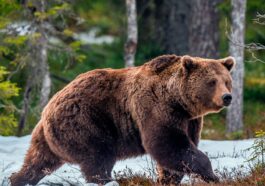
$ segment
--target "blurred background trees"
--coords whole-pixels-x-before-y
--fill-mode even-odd
[[[243,89],[244,67],[244,48],[245,42],[244,44],[245,36],[245,20],[246,4],[246,0],[231,0],[232,9],[231,16],[232,18],[231,34],[231,40],[229,46],[229,51],[231,56],[235,57],[237,63],[233,72],[232,71],[233,85],[233,89],[232,96],[233,98],[231,106],[228,109],[226,119],[226,130],[228,133],[240,131],[243,129]]]
[[[4,125],[0,117],[0,135],[20,135],[29,134],[39,119],[41,110],[51,96],[79,74],[97,68],[121,68],[125,66],[124,49],[128,36],[127,17],[128,7],[125,0],[106,0],[88,1],[78,0],[74,1],[68,0],[43,1],[29,0],[0,0],[0,66],[10,73],[1,78],[1,82],[12,82],[14,86],[20,88],[19,92],[8,98],[0,97],[1,102],[6,100],[13,105],[11,111],[13,119],[10,125]],[[238,16],[233,13],[231,0],[190,0],[186,1],[174,0],[135,0],[137,13],[135,19],[137,18],[138,34],[133,36],[137,43],[134,65],[139,65],[156,56],[167,53],[173,53],[177,55],[187,54],[197,56],[214,58],[230,56],[229,42],[230,24],[233,29],[233,21]],[[244,107],[238,109],[243,109],[243,116],[244,126],[231,131],[228,135],[226,128],[226,112],[208,116],[205,120],[205,129],[201,135],[205,138],[219,139],[224,138],[232,139],[254,136],[254,131],[265,128],[265,64],[261,62],[253,62],[253,53],[246,51],[244,60],[245,68],[244,84],[243,91]],[[247,1],[246,8],[245,43],[265,43],[265,25],[256,24],[253,20],[258,13],[265,14],[265,5],[262,0]],[[265,61],[265,53],[261,50],[254,52],[255,57]],[[8,116],[7,112],[1,112],[4,116]],[[130,0],[126,2],[134,2]]]

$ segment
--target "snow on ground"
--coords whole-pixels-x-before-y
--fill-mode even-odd
[[[213,169],[221,171],[225,169],[229,171],[233,171],[237,170],[248,171],[248,163],[245,162],[249,155],[249,152],[243,151],[252,145],[254,140],[249,138],[249,140],[231,141],[223,141],[201,140],[199,147],[199,149],[206,153],[209,157],[212,163]],[[14,172],[18,171],[22,165],[24,156],[29,146],[31,136],[19,137],[0,137],[0,185],[4,186],[8,185],[8,177]],[[45,177],[40,183],[63,183],[63,185],[70,185],[69,182],[75,185],[87,185],[92,186],[96,184],[85,184],[85,181],[80,172],[78,166],[74,165],[65,164],[65,165],[50,175]],[[145,173],[150,176],[155,169],[154,161],[152,161],[148,155],[140,157],[117,162],[113,170],[112,174],[116,173],[125,169],[129,169],[133,172],[143,174]],[[189,178],[187,177],[183,180],[187,182]],[[111,183],[107,186],[116,185]],[[41,185],[46,185],[44,184],[38,184]]]
[[[115,37],[114,37],[110,35],[100,35],[99,37],[98,32],[99,34],[100,30],[98,27],[94,27],[92,28],[86,32],[76,33],[74,33],[73,37],[78,40],[82,42],[82,44],[98,44],[96,45],[105,44],[110,44],[114,42]],[[16,33],[21,36],[32,34],[36,31],[36,27],[35,27],[28,22],[24,21],[22,22],[18,22],[8,25],[9,26],[5,29],[0,29],[0,33],[8,33],[12,31],[12,32]],[[54,44],[60,44],[61,42],[59,38],[53,37],[49,37],[49,41]],[[47,28],[51,28],[52,26],[48,24],[46,26]]]
[[[74,34],[74,38],[81,41],[84,44],[109,44],[113,43],[114,39],[114,37],[109,35],[99,36],[97,36],[100,30],[99,28],[93,28],[87,32],[79,33],[78,34]]]

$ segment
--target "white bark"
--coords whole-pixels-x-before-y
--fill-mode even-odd
[[[41,76],[41,88],[39,104],[40,109],[42,110],[47,103],[48,103],[49,97],[51,90],[51,80],[49,70],[47,54],[47,48],[48,40],[44,29],[45,25],[44,26],[45,22],[43,21],[41,21],[39,25],[39,29],[38,29],[41,35],[40,39],[39,40],[39,47],[38,51],[39,53],[39,61]],[[46,0],[41,0],[40,3],[40,10],[41,12],[45,12],[45,6],[46,8],[45,1]]]
[[[42,70],[41,68],[42,74],[42,82],[41,89],[40,100],[39,105],[41,109],[48,103],[49,97],[51,90],[51,80],[49,71],[49,67],[47,61],[47,46],[43,44],[42,49],[40,52],[41,54],[40,59]]]
[[[125,53],[124,57],[125,61],[125,66],[128,67],[134,66],[135,56],[137,45],[138,35],[137,20],[136,1],[137,0],[126,0],[127,18],[127,40],[125,46]]]
[[[244,67],[244,48],[237,45],[233,44],[235,42],[230,42],[229,50],[231,55],[235,58],[237,63],[235,68],[232,74],[233,82],[233,87],[232,96],[233,98],[231,106],[228,109],[226,119],[226,130],[229,134],[231,132],[240,131],[243,127],[243,89]],[[232,41],[235,41],[240,44],[244,45],[245,20],[246,4],[246,0],[231,0],[232,6],[232,26],[231,30],[232,34],[231,35]]]

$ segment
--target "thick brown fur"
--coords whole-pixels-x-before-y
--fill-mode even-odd
[[[160,173],[159,180],[160,184],[178,184],[185,173],[195,173],[199,175],[206,181],[219,181],[214,174],[208,157],[197,148],[201,132],[203,116],[210,112],[217,112],[223,108],[222,95],[231,92],[231,78],[229,72],[235,63],[232,57],[218,60],[198,58],[187,56],[164,55],[156,58],[141,66],[117,70],[109,69],[94,70],[80,75],[52,98],[44,110],[40,120],[32,134],[32,140],[22,168],[19,172],[12,175],[10,179],[12,186],[21,186],[27,184],[36,184],[48,173],[52,172],[66,162],[80,165],[82,171],[88,182],[106,183],[110,178],[113,166],[117,160],[133,157],[147,153],[156,160],[159,165],[158,169]]]

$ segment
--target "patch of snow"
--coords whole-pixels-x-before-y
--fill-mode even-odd
[[[99,29],[97,28],[92,28],[90,31],[76,34],[74,34],[74,38],[77,40],[80,40],[82,43],[87,44],[109,44],[113,43],[114,39],[114,38],[115,37],[106,35],[104,36],[98,36],[98,37],[96,36],[99,31]]]
[[[11,24],[10,24],[6,27],[8,28],[1,31],[5,32],[9,32],[11,31],[12,33],[16,33],[21,36],[28,35],[34,33],[36,30],[36,28],[32,27],[32,26],[29,22],[23,21],[21,22],[15,22]]]
[[[98,32],[100,31],[99,28],[97,28],[95,27],[86,32],[78,33],[74,33],[73,38],[80,41],[84,44],[109,44],[113,43],[114,39],[114,37],[110,35],[97,36]],[[21,36],[23,36],[35,33],[36,32],[36,28],[32,26],[33,25],[28,22],[24,21],[25,22],[16,22],[8,25],[6,29],[2,29],[1,28],[0,33],[15,33]],[[50,43],[55,44],[60,44],[61,42],[62,41],[58,38],[51,36],[49,36],[49,39]],[[51,29],[52,26],[49,24],[44,25],[49,29]]]
[[[199,145],[199,149],[206,153],[210,159],[214,170],[222,171],[223,169],[227,169],[229,171],[233,171],[235,169],[245,171],[247,171],[248,166],[246,160],[251,152],[243,151],[250,147],[253,143],[254,139],[248,139],[250,140],[228,141],[223,141],[201,140]],[[0,183],[4,186],[8,186],[8,178],[12,173],[17,171],[21,168],[25,154],[29,146],[31,136],[19,137],[4,137],[0,136]],[[82,185],[93,186],[96,184],[87,184],[85,180],[80,171],[79,167],[75,165],[66,164],[59,169],[43,179],[39,185],[43,185],[46,183],[53,183],[57,182],[62,183],[67,186],[70,183],[74,183],[74,185]],[[134,173],[146,174],[150,176],[155,169],[155,162],[147,155],[139,157],[117,162],[113,169],[112,175],[126,169],[130,169]],[[114,186],[119,185],[115,182],[111,182],[105,186]],[[189,178],[185,176],[184,182],[188,182]]]

